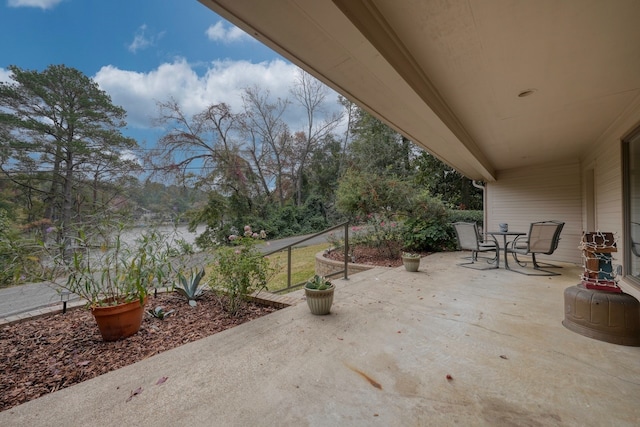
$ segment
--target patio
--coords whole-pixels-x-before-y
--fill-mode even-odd
[[[474,271],[457,266],[461,253],[438,253],[423,259],[419,273],[406,273],[403,268],[370,270],[339,281],[331,316],[311,316],[298,291],[290,295],[301,303],[238,327],[0,413],[0,425],[14,426],[114,425],[317,426],[466,425],[617,425],[636,425],[640,415],[640,348],[603,343],[564,329],[563,289],[578,283],[581,267],[566,264],[560,277],[529,277],[503,270]],[[156,384],[161,377],[168,377],[164,383]],[[137,388],[143,391],[129,399]]]

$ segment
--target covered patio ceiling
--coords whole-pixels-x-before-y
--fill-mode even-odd
[[[498,170],[568,159],[577,159],[609,129],[624,112],[640,103],[640,2],[636,0],[547,0],[525,1],[501,0],[454,0],[446,1],[404,0],[200,0],[206,6],[373,114],[422,147],[470,178],[493,182]]]

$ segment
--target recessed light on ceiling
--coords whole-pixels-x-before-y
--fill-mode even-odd
[[[537,89],[526,89],[528,90],[521,91],[517,96],[521,98],[529,96],[533,94],[536,90]]]

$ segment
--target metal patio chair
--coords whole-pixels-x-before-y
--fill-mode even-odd
[[[499,246],[497,240],[492,237],[492,240],[483,240],[480,234],[476,223],[457,222],[452,224],[456,232],[458,245],[461,250],[466,250],[471,251],[471,257],[466,258],[472,260],[469,262],[457,264],[469,268],[483,270],[499,268]],[[470,266],[478,262],[478,253],[494,252],[495,256],[492,258],[479,257],[486,260],[492,266],[483,268],[473,267]]]
[[[512,254],[516,263],[522,267],[526,267],[528,262],[522,261],[518,259],[518,255],[530,256],[533,269],[541,273],[530,273],[516,270],[512,270],[519,273],[528,275],[551,276],[559,275],[561,274],[543,269],[544,268],[562,268],[561,266],[545,263],[539,263],[536,259],[536,254],[551,255],[558,247],[561,232],[565,223],[557,221],[543,221],[531,223],[528,234],[514,239],[507,251]]]

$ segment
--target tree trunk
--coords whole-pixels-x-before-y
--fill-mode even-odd
[[[73,208],[73,196],[72,192],[73,186],[73,156],[71,152],[67,152],[63,192],[63,202],[61,212],[62,245],[64,253],[65,259],[69,256],[71,256],[71,229],[72,231],[71,223]]]
[[[60,191],[60,179],[61,175],[60,170],[62,159],[62,148],[58,144],[54,158],[53,169],[51,179],[50,189],[44,200],[44,217],[54,223],[56,222],[57,212],[56,205],[58,204]],[[44,229],[48,227],[48,225],[43,225]],[[42,233],[46,232],[43,228]]]

